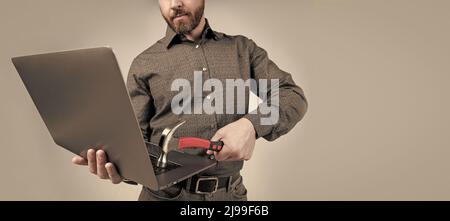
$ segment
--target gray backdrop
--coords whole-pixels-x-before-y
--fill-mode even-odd
[[[311,106],[304,120],[289,134],[274,142],[258,141],[253,159],[246,164],[243,172],[251,200],[450,200],[449,156],[450,152],[449,95],[450,21],[449,0],[287,0],[281,1],[239,0],[207,0],[206,13],[214,29],[231,34],[242,34],[251,38],[268,51],[271,58],[283,69],[292,73],[295,80],[305,91]],[[114,186],[89,174],[86,168],[79,168],[70,164],[71,154],[53,144],[52,140],[13,67],[10,61],[12,56],[70,49],[109,45],[115,49],[125,78],[133,58],[164,35],[165,23],[161,17],[156,0],[1,0],[0,5],[0,146],[1,150],[0,171],[0,200],[135,200],[141,188],[125,185]]]

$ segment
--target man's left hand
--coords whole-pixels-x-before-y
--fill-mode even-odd
[[[243,118],[226,126],[218,130],[211,140],[214,141],[222,141],[224,145],[220,153],[214,152],[215,158],[219,161],[232,161],[249,160],[252,156],[254,150],[256,138],[255,134],[255,130],[252,123],[246,118]],[[208,151],[208,154],[212,154],[212,151]]]

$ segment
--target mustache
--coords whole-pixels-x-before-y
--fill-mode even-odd
[[[172,12],[171,18],[172,20],[176,18],[177,17],[187,15],[185,16],[190,16],[190,13],[189,12],[185,10],[180,8],[175,8],[177,9],[173,9],[173,14]]]

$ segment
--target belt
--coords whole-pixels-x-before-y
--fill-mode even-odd
[[[231,185],[235,182],[241,177],[240,173],[237,173],[231,176],[220,177],[214,176],[194,176],[181,183],[181,184],[188,192],[198,194],[211,194],[216,193],[218,189],[227,188],[227,189],[231,187]]]

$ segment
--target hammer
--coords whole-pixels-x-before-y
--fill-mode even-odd
[[[179,123],[174,127],[172,128],[167,128],[163,130],[161,138],[159,143],[162,148],[162,152],[158,160],[157,165],[158,167],[162,168],[166,168],[167,164],[167,156],[169,149],[169,143],[172,138],[175,131],[187,121],[183,121]]]
[[[183,137],[178,139],[178,149],[181,150],[193,148],[199,148],[216,152],[220,152],[225,144],[221,141],[211,141],[193,137]],[[162,135],[160,139],[159,146],[162,147],[162,152],[158,160],[157,165],[160,168],[167,168],[167,156],[169,149],[169,143],[172,139],[175,131],[187,121],[182,121],[172,128],[168,128],[164,129]],[[212,160],[214,160],[214,156],[213,154],[208,157]]]

